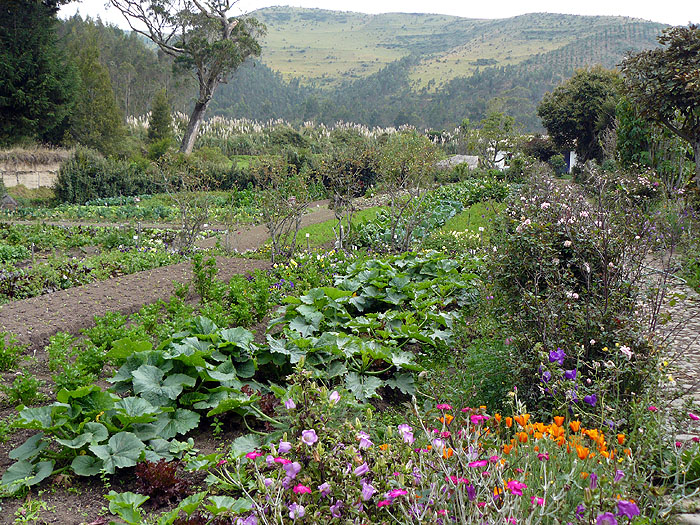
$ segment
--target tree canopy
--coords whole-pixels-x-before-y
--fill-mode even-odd
[[[556,146],[575,150],[577,155],[583,162],[593,159],[601,160],[603,153],[599,139],[603,131],[612,125],[615,117],[615,110],[621,87],[621,80],[617,72],[597,66],[589,69],[580,69],[569,79],[559,86],[552,92],[546,93],[538,107],[537,113]]]
[[[261,48],[257,40],[264,32],[264,26],[253,18],[231,17],[229,13],[239,0],[152,0],[145,2],[134,0],[110,0],[112,4],[122,12],[132,29],[150,39],[165,53],[175,57],[176,65],[194,73],[198,83],[198,95],[181,146],[181,151],[191,153],[203,117],[218,85],[223,82],[250,56],[259,56]]]
[[[694,152],[696,167],[695,180],[700,189],[700,27],[695,25],[666,28],[658,38],[662,47],[629,55],[622,63],[622,67],[627,95],[645,117],[663,126],[692,145]]]
[[[0,144],[11,144],[29,140],[55,144],[59,143],[68,127],[77,89],[76,74],[57,44],[55,28],[56,23],[55,12],[56,2],[25,1],[3,2],[0,6],[0,122]]]

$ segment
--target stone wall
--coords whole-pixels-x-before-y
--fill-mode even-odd
[[[41,164],[31,164],[18,161],[0,161],[0,176],[5,186],[10,187],[16,186],[21,184],[30,189],[34,189],[43,186],[52,187],[56,179],[61,163],[57,162]]]

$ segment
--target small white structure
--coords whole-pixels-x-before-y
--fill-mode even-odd
[[[456,166],[467,163],[468,169],[473,170],[477,168],[478,164],[478,156],[462,155],[455,155],[449,158],[438,162],[435,166],[439,169],[451,169]]]

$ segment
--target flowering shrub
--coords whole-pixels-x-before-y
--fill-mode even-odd
[[[609,413],[603,405],[623,407],[649,384],[655,369],[655,355],[642,324],[634,314],[639,296],[641,261],[657,243],[653,226],[630,206],[624,195],[608,192],[605,181],[601,182],[593,202],[572,188],[559,185],[545,176],[536,176],[520,196],[511,200],[498,231],[492,238],[495,245],[491,267],[498,296],[512,324],[515,351],[512,355],[515,375],[521,377],[520,392],[530,406],[537,406],[544,414],[554,407],[592,414]],[[549,384],[553,377],[564,382]]]
[[[644,487],[643,473],[635,461],[636,449],[624,434],[585,427],[580,420],[558,416],[545,423],[517,410],[514,416],[488,413],[486,407],[460,408],[441,403],[411,421],[394,427],[372,429],[357,418],[350,421],[346,394],[332,393],[308,381],[303,372],[298,372],[284,407],[290,427],[284,435],[275,434],[265,446],[247,437],[237,440],[230,454],[219,462],[210,480],[250,503],[237,523],[446,523],[611,523],[629,523],[642,514],[652,519],[668,511],[664,503]],[[685,451],[698,457],[697,443]],[[414,417],[420,413],[414,404]]]

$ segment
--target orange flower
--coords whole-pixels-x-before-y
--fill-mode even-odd
[[[448,425],[452,422],[454,418],[453,416],[449,414],[445,414],[445,416],[439,418],[440,422],[445,424]]]
[[[536,445],[534,448],[535,453],[536,452],[539,452],[540,448],[540,447]]]
[[[499,425],[501,423],[502,417],[500,413],[496,413],[494,416],[494,418]]]
[[[528,440],[528,434],[525,432],[518,432],[517,435],[519,442],[524,443],[526,443]]]
[[[558,426],[562,426],[565,419],[564,417],[560,416],[555,416],[554,419],[555,424]]]
[[[383,451],[384,451],[388,450],[389,446],[389,445],[385,443],[386,444],[382,444],[378,447]]]
[[[513,444],[507,445],[509,444],[504,444],[503,446],[503,450],[504,454],[509,455],[514,446]]]
[[[577,456],[581,459],[586,459],[589,455],[589,448],[578,445],[576,447]]]
[[[628,456],[631,456],[631,449],[627,448],[622,451]]]
[[[607,451],[605,450],[601,450],[600,453],[603,456],[608,459],[610,459],[611,454]]]
[[[619,445],[623,445],[625,441],[625,434],[617,434],[617,440]]]
[[[534,435],[535,439],[537,440],[542,439],[543,435],[543,434],[539,432],[535,432]]]
[[[506,425],[509,429],[512,426],[513,420],[511,417],[506,417]]]
[[[443,458],[446,459],[453,456],[454,452],[455,451],[451,448],[448,448],[444,450],[443,454]]]
[[[578,432],[580,428],[581,422],[577,420],[578,421],[571,421],[569,424],[570,427],[573,432]]]
[[[521,414],[523,415],[514,416],[515,421],[521,426],[524,427],[527,423],[531,415],[527,414]]]
[[[589,474],[588,473],[584,471],[583,473],[582,471],[580,475],[581,479],[585,479],[587,478]]]

